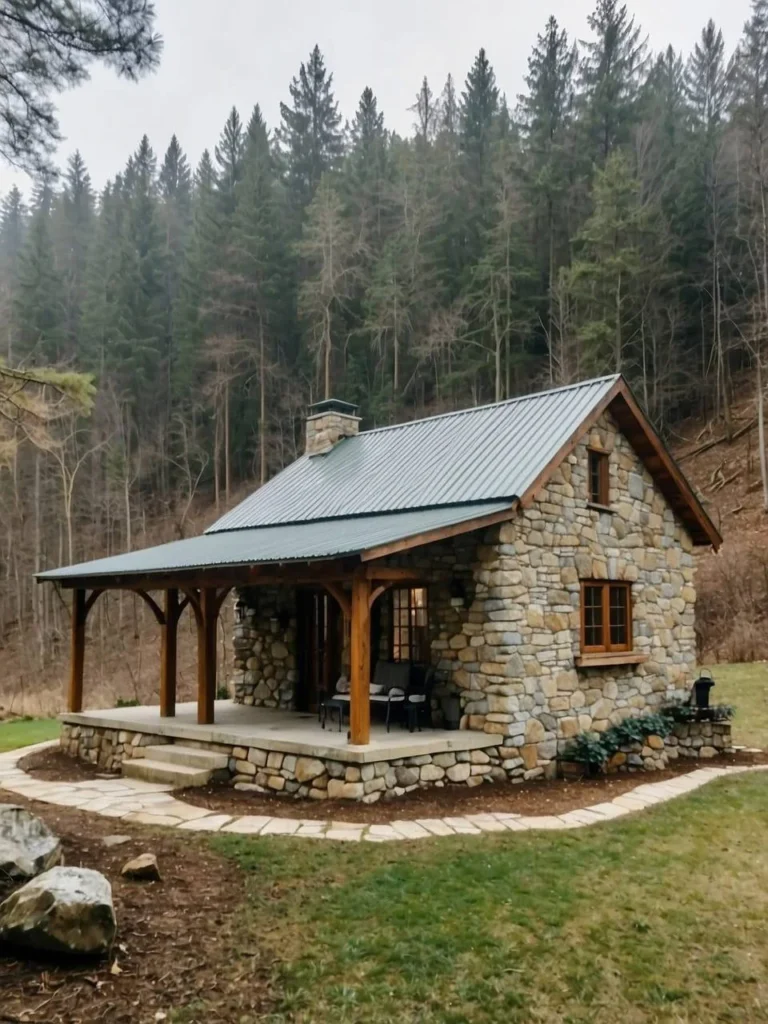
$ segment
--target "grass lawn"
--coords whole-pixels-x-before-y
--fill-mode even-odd
[[[57,719],[19,719],[6,722],[0,722],[0,753],[58,737],[60,724]]]
[[[736,713],[733,723],[733,736],[736,743],[764,748],[768,748],[768,663],[754,663],[752,664],[728,664],[710,666],[716,685],[712,693],[712,701],[722,703],[729,703],[736,706]]]
[[[249,902],[244,910],[232,983],[247,984],[244,958],[265,944],[278,1005],[270,1024],[334,1022],[338,1024],[491,1024],[498,1021],[585,1024],[624,1022],[726,1022],[768,1020],[768,774],[719,781],[692,795],[627,819],[575,832],[518,833],[395,844],[336,844],[306,840],[215,836],[214,847],[237,860],[249,875]],[[199,1011],[172,1017],[177,1022],[200,1020]]]

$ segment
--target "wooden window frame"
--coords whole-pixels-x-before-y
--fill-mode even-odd
[[[395,662],[407,662],[413,664],[428,663],[430,658],[429,643],[429,593],[427,585],[413,585],[403,587],[393,587],[390,591],[389,647],[391,660]],[[414,591],[422,591],[424,595],[423,611],[425,623],[421,626],[415,621],[420,607],[413,600]],[[399,596],[407,592],[407,622],[403,624],[396,621],[397,610],[402,610],[402,606],[398,604]],[[407,646],[408,658],[402,657],[402,649]],[[407,639],[403,641],[402,630],[407,631]],[[418,637],[419,631],[423,631],[423,635]],[[421,650],[422,644],[426,649]]]
[[[603,508],[609,507],[610,501],[610,455],[607,451],[594,447],[588,447],[588,471],[587,476],[588,504]],[[598,461],[598,485],[597,494],[593,489],[593,462],[596,458]]]
[[[633,617],[631,584],[623,581],[599,580],[581,580],[580,643],[581,654],[586,656],[621,655],[630,654],[633,650]],[[587,645],[586,640],[586,588],[601,588],[603,644],[598,645]],[[611,643],[611,621],[610,617],[611,609],[610,602],[611,588],[618,588],[625,594],[626,632],[626,642],[619,644]]]

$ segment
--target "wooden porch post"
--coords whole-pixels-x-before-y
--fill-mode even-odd
[[[200,592],[200,612],[198,620],[198,724],[214,724],[214,704],[216,688],[216,629],[219,606],[216,587],[201,587]]]
[[[86,603],[86,589],[78,588],[73,590],[71,626],[71,654],[70,677],[68,700],[68,712],[78,712],[82,711],[85,644],[85,625],[87,612]]]
[[[177,627],[179,615],[178,589],[172,588],[165,591],[164,621],[161,627],[161,668],[160,691],[160,711],[161,717],[175,717],[177,673]]]
[[[364,568],[355,572],[352,582],[350,652],[351,662],[350,699],[350,740],[352,744],[368,745],[370,738],[370,609],[371,581],[367,578]]]

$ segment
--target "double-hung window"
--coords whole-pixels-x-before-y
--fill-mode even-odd
[[[609,506],[609,453],[590,448],[588,452],[588,499],[591,504],[599,505],[605,507]]]
[[[632,633],[631,591],[629,582],[608,582],[587,580],[582,582],[581,593],[581,649],[583,654],[594,654],[632,651]]]

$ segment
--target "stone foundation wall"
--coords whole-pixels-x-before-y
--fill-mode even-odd
[[[234,699],[236,703],[290,709],[295,706],[295,690],[298,679],[296,641],[295,594],[291,588],[273,588],[261,587],[239,593],[236,609],[237,620],[234,638]]]
[[[179,743],[228,755],[230,781],[235,788],[258,793],[277,793],[300,798],[361,800],[370,804],[382,798],[395,798],[419,788],[452,784],[474,787],[484,782],[523,782],[555,771],[554,759],[545,765],[531,763],[537,752],[535,745],[514,746],[505,738],[500,745],[482,749],[427,754],[361,764],[335,759],[294,755],[257,748],[204,743],[185,739]],[[664,740],[657,736],[648,737],[644,743],[629,744],[613,757],[606,770],[625,772],[662,770],[677,757],[709,759],[732,751],[730,723],[702,722],[676,725],[673,734]],[[169,738],[141,732],[62,724],[60,746],[67,754],[118,774],[125,759],[145,757],[145,747],[173,742]]]
[[[120,772],[124,760],[132,758],[144,757],[146,746],[165,744],[171,741],[164,737],[138,732],[67,724],[61,724],[60,746],[63,751],[85,762],[96,765],[107,772]]]
[[[231,784],[239,789],[315,799],[338,798],[374,802],[383,797],[397,797],[418,788],[451,784],[475,786],[485,781],[493,782],[504,781],[521,782],[535,776],[512,748],[503,746],[472,750],[433,753],[360,764],[337,759],[292,755],[260,748],[201,743],[184,739],[180,744],[228,754]],[[120,772],[124,759],[144,757],[146,746],[174,742],[166,737],[131,731],[62,724],[60,747],[72,756],[98,766],[107,772]]]
[[[671,754],[664,738],[656,735],[647,736],[644,742],[634,742],[623,745],[619,751],[608,761],[605,769],[609,772],[630,772],[663,770],[667,768],[670,757],[675,756]]]
[[[731,725],[730,721],[722,722],[700,721],[702,722],[680,723],[676,724],[672,734],[666,741],[670,757],[710,759],[719,755],[731,753],[733,749]]]

